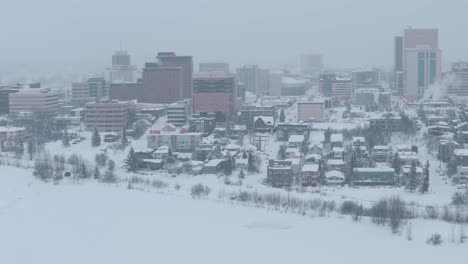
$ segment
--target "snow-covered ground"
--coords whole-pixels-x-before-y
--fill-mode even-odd
[[[95,183],[54,185],[41,182],[31,177],[28,170],[4,167],[0,176],[0,263],[28,264],[33,263],[80,263],[272,263],[298,263],[319,261],[325,263],[390,263],[437,263],[450,262],[459,263],[466,259],[467,247],[463,245],[449,243],[450,235],[455,227],[442,222],[418,220],[413,222],[413,241],[406,240],[405,235],[392,235],[388,228],[383,228],[363,221],[355,223],[348,218],[315,218],[250,208],[207,200],[194,200],[178,195],[184,191],[164,194],[128,190],[123,186],[108,185]],[[438,231],[444,240],[443,246],[433,247],[424,243],[428,236]]]

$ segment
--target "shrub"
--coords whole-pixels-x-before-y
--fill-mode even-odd
[[[199,184],[195,184],[191,189],[191,196],[194,198],[200,198],[200,197],[209,195],[210,191],[211,191],[209,187],[205,185]]]
[[[443,241],[440,234],[438,233],[433,233],[435,234],[431,235],[426,242],[429,244],[436,245],[440,245]]]

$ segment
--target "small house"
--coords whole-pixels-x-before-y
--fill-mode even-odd
[[[224,159],[213,159],[204,164],[204,169],[203,169],[205,174],[217,174],[223,168],[225,161]]]
[[[344,172],[345,166],[345,162],[341,159],[328,159],[326,165],[327,163],[327,167],[328,171],[335,170],[341,171]]]
[[[274,160],[270,159],[268,164],[267,171],[267,183],[274,187],[282,188],[291,186],[293,182],[294,177],[293,179],[292,163],[291,161],[283,160]]]
[[[343,172],[334,170],[326,172],[325,177],[326,185],[340,185],[340,186],[344,185],[345,181],[345,177]]]
[[[302,186],[317,186],[319,183],[319,170],[318,172],[319,167],[318,164],[307,164],[302,167],[301,174],[301,182]]]
[[[353,172],[353,180],[355,184],[360,185],[392,185],[396,183],[395,171],[393,168],[387,167],[380,167],[378,168],[355,168]]]
[[[254,128],[255,132],[268,132],[268,133],[272,131],[274,127],[274,117],[270,116],[258,116],[254,117]]]
[[[373,147],[372,154],[373,160],[376,162],[386,162],[391,154],[389,146],[383,145],[378,145]]]

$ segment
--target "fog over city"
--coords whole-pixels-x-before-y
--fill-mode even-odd
[[[468,263],[468,0],[70,0],[0,0],[0,264],[138,264],[143,263],[264,264],[314,263],[335,264],[397,264]]]
[[[169,1],[127,0],[41,0],[23,0],[11,1],[3,0],[1,6],[2,13],[0,17],[2,40],[0,44],[0,64],[81,65],[85,67],[102,67],[108,65],[110,54],[121,47],[128,49],[135,64],[142,65],[147,57],[155,57],[156,51],[168,50],[183,54],[194,55],[195,62],[212,61],[225,61],[235,66],[251,63],[270,68],[280,68],[286,65],[296,64],[301,53],[320,53],[324,55],[324,62],[327,67],[357,67],[371,65],[392,66],[392,37],[408,26],[439,29],[440,45],[443,49],[444,63],[467,58],[468,31],[463,25],[468,3],[464,0],[411,0],[376,1],[372,0],[335,0],[321,1],[299,0],[282,1],[260,0],[176,0]]]

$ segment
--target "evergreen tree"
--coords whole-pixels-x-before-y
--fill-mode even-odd
[[[231,133],[231,125],[228,119],[226,122],[225,133],[226,137],[230,137]]]
[[[395,171],[395,173],[396,175],[400,175],[401,171],[401,161],[399,157],[398,153],[395,153],[395,154],[392,160],[392,167]]]
[[[325,176],[326,170],[324,162],[322,159],[320,159],[318,165],[318,170],[320,183],[321,185],[325,185],[326,180]]]
[[[447,164],[447,173],[449,177],[450,177],[456,174],[457,172],[457,163],[454,156],[452,156],[449,160]]]
[[[283,107],[280,112],[280,122],[283,123],[285,122],[285,115]]]
[[[429,163],[428,160],[424,169],[423,176],[420,188],[420,192],[423,193],[427,193],[429,188]]]
[[[95,147],[100,146],[101,142],[101,137],[99,133],[99,132],[96,127],[95,127],[92,137],[92,143],[91,141],[93,147]]]
[[[411,165],[411,166],[408,178],[406,184],[406,190],[413,192],[417,189],[418,185],[417,167],[415,161],[413,161]]]
[[[19,158],[23,157],[24,151],[25,151],[23,141],[20,139],[18,139],[16,143],[15,152],[16,157]]]
[[[98,167],[96,164],[94,172],[94,179],[99,179],[100,177],[100,172]]]
[[[258,168],[256,163],[254,155],[253,156],[252,152],[249,152],[248,157],[248,161],[247,168],[248,172],[249,172],[253,173],[258,172]]]
[[[245,159],[247,159],[248,158],[247,153],[244,149],[243,151],[242,158]]]
[[[83,161],[80,165],[80,174],[81,178],[88,178],[89,175],[88,172],[87,168],[84,162]]]
[[[241,169],[238,176],[240,179],[244,179],[246,175],[245,174],[244,170],[242,169]]]
[[[126,160],[125,161],[125,165],[127,169],[128,172],[136,172],[138,168],[138,161],[133,148],[131,148],[129,152]]]
[[[233,166],[233,161],[232,157],[229,152],[228,152],[227,156],[224,162],[224,174],[228,176],[232,174]]]
[[[67,130],[65,130],[63,134],[62,141],[62,145],[65,147],[69,147],[70,145],[70,140],[68,136]]]
[[[127,138],[126,131],[124,128],[122,132],[121,145],[125,148],[129,143],[129,142]]]
[[[36,152],[36,145],[33,139],[32,139],[28,141],[28,149],[27,149],[28,151],[29,159],[32,160],[34,155]]]
[[[286,146],[282,144],[282,146],[281,144],[278,152],[278,159],[283,160],[287,159],[286,158]]]
[[[324,136],[324,143],[330,143],[331,139],[331,135],[332,133],[330,128],[329,127],[326,131],[325,129]]]

